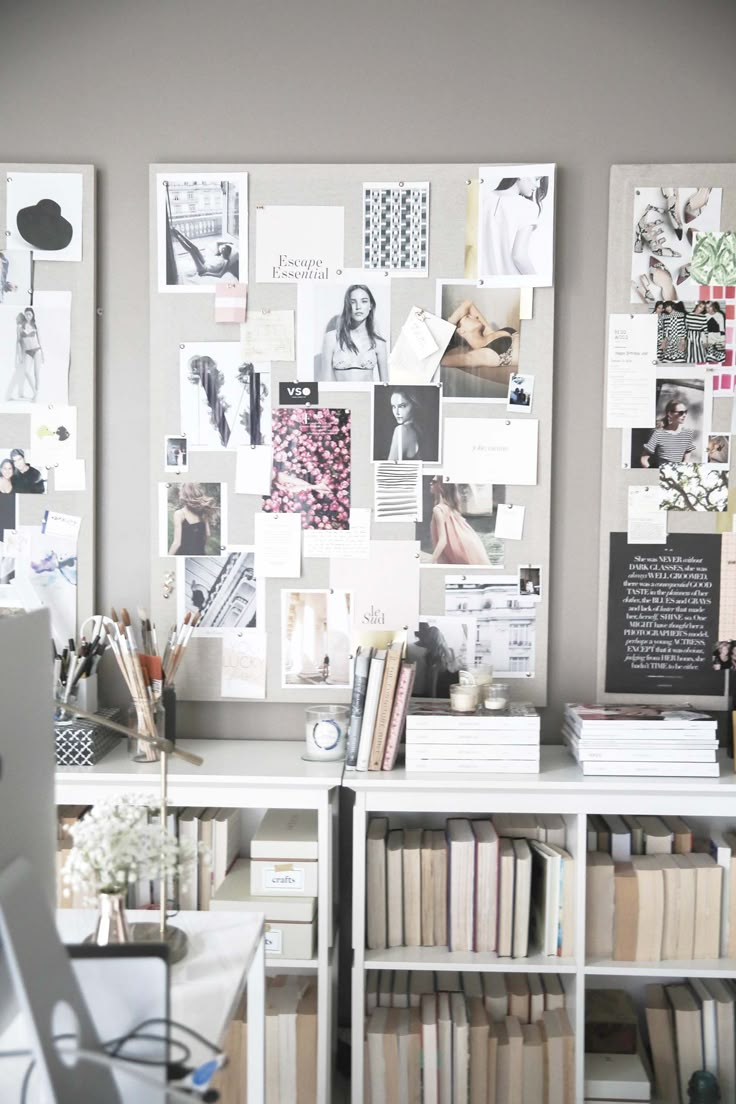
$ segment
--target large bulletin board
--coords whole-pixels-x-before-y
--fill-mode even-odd
[[[712,317],[702,304],[715,302],[722,349],[715,355],[706,342],[712,327],[700,337],[656,347],[654,355],[641,355],[641,367],[634,366],[629,395],[625,383],[611,384],[610,350],[602,457],[598,683],[599,700],[687,703],[695,700],[702,708],[724,708],[725,674],[712,668],[712,650],[717,639],[734,637],[733,458],[710,451],[733,433],[733,276],[706,284],[694,250],[701,234],[719,235],[736,226],[736,166],[731,164],[623,165],[611,167],[606,312],[622,319],[624,331],[674,299],[683,318]],[[670,479],[655,466],[641,467],[641,460],[655,444],[654,432],[679,413],[686,431],[693,431],[694,447],[684,468],[688,480],[695,461],[726,460],[696,484]],[[628,540],[630,488],[641,488],[644,496],[663,493],[667,508],[665,543],[632,543]],[[627,429],[610,425],[634,395],[640,373],[651,381],[656,415]],[[700,189],[711,193],[705,206],[688,209],[688,200]],[[681,226],[670,218],[663,188],[674,198]],[[703,342],[699,350],[691,351],[690,340]]]
[[[236,456],[232,448],[190,452],[186,475],[165,471],[164,438],[181,432],[180,353],[188,344],[240,340],[239,324],[215,322],[212,294],[160,291],[160,183],[167,175],[197,179],[208,173],[247,173],[248,270],[243,264],[244,242],[242,238],[240,282],[247,282],[248,320],[264,312],[293,311],[299,328],[298,288],[295,283],[258,282],[257,212],[270,205],[335,205],[344,208],[344,267],[351,270],[362,268],[364,240],[363,187],[366,182],[429,182],[427,275],[406,274],[390,279],[391,332],[384,335],[391,350],[412,307],[437,313],[437,281],[463,281],[475,250],[466,248],[466,222],[474,236],[473,199],[479,176],[479,164],[213,165],[152,165],[150,172],[150,333],[151,517],[151,615],[161,630],[176,620],[178,556],[168,556],[159,539],[161,485],[175,478],[228,485],[228,546],[251,547],[254,541],[254,519],[263,509],[259,495],[235,493]],[[526,507],[522,539],[502,541],[503,568],[421,566],[418,609],[424,615],[444,615],[446,575],[516,575],[523,564],[540,567],[533,674],[514,681],[512,696],[541,705],[546,703],[549,561],[554,291],[551,286],[534,288],[531,316],[520,324],[519,371],[535,376],[531,413],[512,412],[504,401],[441,401],[441,417],[446,437],[448,423],[454,418],[485,419],[490,430],[519,421],[538,422],[538,450],[534,483],[494,487],[494,501]],[[350,690],[316,686],[287,688],[282,685],[282,589],[330,588],[330,560],[302,556],[300,579],[266,579],[263,605],[267,647],[267,701],[349,702]],[[369,391],[337,389],[328,382],[319,382],[319,404],[351,411],[351,508],[374,509],[374,465],[372,461],[372,397]],[[177,694],[188,700],[220,700],[223,638],[195,634],[187,660],[177,680]],[[371,513],[370,540],[415,541],[415,523],[378,521]],[[279,384],[306,378],[298,358],[270,363],[273,407],[277,407]],[[477,292],[477,279],[468,282],[469,299]],[[426,465],[425,476],[441,469],[441,465]],[[241,226],[245,226],[246,210],[241,198]],[[415,626],[406,625],[410,641]]]

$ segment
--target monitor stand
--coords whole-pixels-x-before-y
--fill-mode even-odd
[[[103,1101],[107,1104],[123,1104],[112,1071],[82,1059],[67,1062],[59,1055],[53,1036],[58,1031],[69,1031],[73,1022],[80,1049],[104,1052],[73,972],[67,953],[58,936],[50,908],[28,860],[21,858],[13,861],[0,875],[0,951],[6,958],[20,1007],[26,1018],[42,1082],[55,1104],[77,1104],[81,1101]]]

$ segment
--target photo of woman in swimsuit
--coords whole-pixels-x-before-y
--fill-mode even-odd
[[[375,329],[376,299],[366,284],[352,284],[346,289],[342,312],[334,328],[328,328],[324,336],[319,380],[349,383],[372,383],[385,382],[387,378],[387,342]]]
[[[451,283],[439,283],[436,308],[438,315],[457,327],[440,361],[440,374],[444,398],[471,399],[496,399],[506,401],[510,376],[519,368],[520,353],[521,303],[519,289],[493,288],[479,288],[471,281],[458,281]]]
[[[323,283],[308,281],[299,285],[297,303],[297,375],[300,379],[364,390],[388,380],[388,352],[390,347],[391,279],[382,272],[366,272],[356,269],[342,272],[340,278]]]

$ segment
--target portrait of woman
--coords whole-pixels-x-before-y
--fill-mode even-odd
[[[720,303],[713,301],[709,301],[705,304],[706,324],[705,353],[705,361],[712,364],[723,363],[726,358],[726,323],[724,311]]]
[[[633,428],[624,443],[623,468],[658,468],[665,463],[704,463],[706,454],[707,436],[704,432],[705,408],[705,383],[703,379],[677,378],[658,378],[655,387],[656,401],[654,426]]]
[[[213,555],[219,554],[220,506],[216,495],[210,492],[218,485],[211,484],[183,483],[169,488],[170,526],[173,530],[168,555],[194,556]],[[178,503],[175,509],[171,510],[172,503]]]
[[[663,463],[675,463],[692,462],[695,448],[694,431],[685,425],[688,414],[688,404],[682,399],[674,398],[667,403],[661,424],[656,427],[644,446],[639,465],[644,468],[658,467]],[[651,463],[653,458],[657,463]]]
[[[444,399],[478,399],[505,401],[510,377],[518,370],[520,354],[520,290],[516,288],[478,288],[474,281],[438,282],[436,306],[437,314],[456,327],[439,364]]]
[[[439,462],[440,388],[436,385],[407,385],[386,388],[382,387],[375,388],[373,394],[374,411],[373,430],[373,461],[386,460],[394,462]]]
[[[39,391],[41,369],[44,362],[43,350],[40,341],[34,309],[29,307],[16,316],[16,344],[15,369],[6,394],[6,401],[17,400],[35,402]],[[32,393],[27,397],[24,390],[27,382]]]
[[[341,314],[335,321],[335,327],[327,329],[324,336],[319,380],[348,383],[372,383],[385,382],[387,378],[387,348],[386,339],[376,331],[375,321],[376,301],[370,288],[364,284],[351,284],[346,290]]]
[[[439,564],[490,566],[490,559],[479,535],[463,515],[457,484],[443,481],[442,476],[434,476],[430,484],[433,500],[430,530],[432,551],[429,563]]]
[[[526,170],[525,175],[505,175],[499,178],[494,168],[481,169],[478,276],[483,280],[500,281],[509,287],[516,281],[518,286],[546,286],[551,283],[552,265],[551,170],[553,166],[515,166],[510,168]],[[544,208],[549,195],[549,209]]]

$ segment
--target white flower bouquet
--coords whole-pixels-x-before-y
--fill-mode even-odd
[[[67,829],[74,843],[63,870],[63,881],[67,887],[85,893],[92,903],[101,894],[120,894],[126,892],[130,884],[142,879],[176,878],[183,885],[199,850],[191,843],[180,843],[165,825],[161,825],[157,806],[142,795],[129,794],[101,800],[77,822]]]

